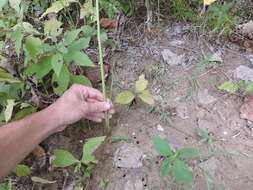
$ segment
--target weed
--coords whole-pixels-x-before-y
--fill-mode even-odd
[[[199,128],[197,128],[197,131],[198,135],[202,137],[202,140],[201,138],[200,143],[207,142],[209,152],[210,151],[214,151],[215,149],[215,147],[213,143],[213,136],[207,132],[203,129]]]
[[[13,188],[12,184],[12,180],[11,182],[10,178],[6,184],[0,184],[0,190],[12,190],[13,189],[12,186]]]
[[[100,181],[98,186],[102,188],[105,188],[109,182],[109,179],[104,179],[100,180]]]
[[[115,102],[121,104],[128,104],[132,103],[137,96],[144,102],[150,105],[154,105],[154,101],[153,97],[147,89],[148,81],[146,80],[145,79],[144,75],[141,75],[138,81],[136,81],[135,86],[135,90],[134,92],[127,90],[123,91],[116,96]]]
[[[196,78],[192,77],[193,78],[188,78],[188,85],[189,83],[188,91],[188,95],[186,99],[187,101],[191,101],[193,96],[193,91],[197,89],[199,87],[199,83]]]
[[[234,93],[238,91],[241,87],[243,88],[245,92],[249,92],[253,91],[253,82],[251,81],[245,81],[241,80],[237,82],[229,82],[227,81],[222,84],[217,88],[220,90],[224,90],[230,93]]]

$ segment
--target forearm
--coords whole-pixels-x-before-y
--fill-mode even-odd
[[[55,109],[51,106],[41,111],[28,116],[20,120],[12,122],[4,126],[0,127],[0,179],[9,173],[12,168],[13,168],[29,154],[35,147],[37,145],[47,137],[55,132],[55,129],[58,124],[57,118],[57,114],[54,113]]]

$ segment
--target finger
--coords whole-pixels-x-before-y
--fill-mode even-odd
[[[97,113],[93,113],[88,116],[90,117],[99,118],[104,119],[104,112],[99,112]]]
[[[98,90],[93,88],[78,84],[75,84],[74,87],[75,89],[79,89],[81,91],[82,95],[85,100],[89,98],[98,100],[99,101],[103,101],[103,94]]]
[[[83,106],[84,112],[89,115],[92,113],[101,112],[103,112],[108,110],[112,107],[111,106],[108,102],[97,102],[93,103],[85,102],[85,104]]]
[[[86,118],[86,119],[96,122],[102,122],[102,120],[103,119],[99,118],[89,116],[87,117]]]
[[[112,108],[109,112],[110,115],[113,115],[115,112],[114,108],[113,110]]]

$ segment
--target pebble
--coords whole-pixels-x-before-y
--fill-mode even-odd
[[[184,61],[184,54],[180,55],[178,55],[174,53],[168,49],[164,49],[161,53],[161,54],[163,58],[166,63],[173,66],[178,65],[182,65]]]
[[[205,105],[213,103],[216,101],[217,101],[217,99],[209,94],[208,91],[208,89],[203,89],[205,90],[200,90],[198,93],[198,97],[199,103]]]
[[[164,129],[159,123],[157,126],[157,130],[160,131],[164,131]]]
[[[253,69],[250,69],[250,68],[243,65],[241,65],[238,67],[232,72],[234,77],[245,81],[253,81]]]
[[[126,168],[138,168],[142,167],[143,163],[142,162],[144,158],[144,154],[143,153],[139,148],[132,144],[124,144],[116,150],[114,156],[113,164],[115,167]]]

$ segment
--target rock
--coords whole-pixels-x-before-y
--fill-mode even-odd
[[[240,116],[242,119],[246,119],[252,121],[253,121],[253,96],[246,96],[244,100],[244,102],[240,108]]]
[[[251,69],[243,65],[241,65],[235,69],[232,73],[233,77],[239,79],[246,81],[253,81],[253,69]]]
[[[174,40],[168,43],[173,46],[179,46],[184,44],[185,42],[186,41],[178,40]]]
[[[208,89],[203,89],[205,90],[200,90],[198,93],[198,99],[200,104],[204,104],[205,105],[213,103],[218,100],[214,97],[210,95],[209,96]]]
[[[184,120],[189,118],[188,111],[187,112],[187,107],[185,106],[178,106],[177,109],[177,114],[180,118]]]
[[[253,55],[248,55],[247,58],[251,63],[253,66]]]
[[[209,132],[213,132],[216,126],[216,123],[212,121],[204,120],[199,119],[198,122],[198,127],[204,130],[205,131]]]
[[[178,55],[174,53],[168,49],[164,49],[161,53],[163,58],[165,62],[168,62],[166,63],[173,66],[178,65],[182,65],[184,61],[184,55]]]
[[[157,126],[157,130],[160,131],[164,131],[164,129],[159,123]]]
[[[144,159],[144,155],[142,151],[134,145],[132,144],[123,144],[122,146],[117,149],[114,155],[114,160],[113,164],[115,167],[128,168],[137,168],[142,167],[142,160]]]
[[[205,170],[213,176],[214,176],[216,171],[217,171],[218,167],[218,163],[219,161],[213,157],[199,164],[199,166]]]
[[[217,62],[221,62],[222,64],[223,61],[222,56],[222,52],[220,51],[215,52],[212,56],[211,55],[210,61]]]
[[[238,26],[237,28],[239,29],[243,36],[250,37],[248,38],[253,39],[253,21],[249,21],[249,22],[239,25]]]

